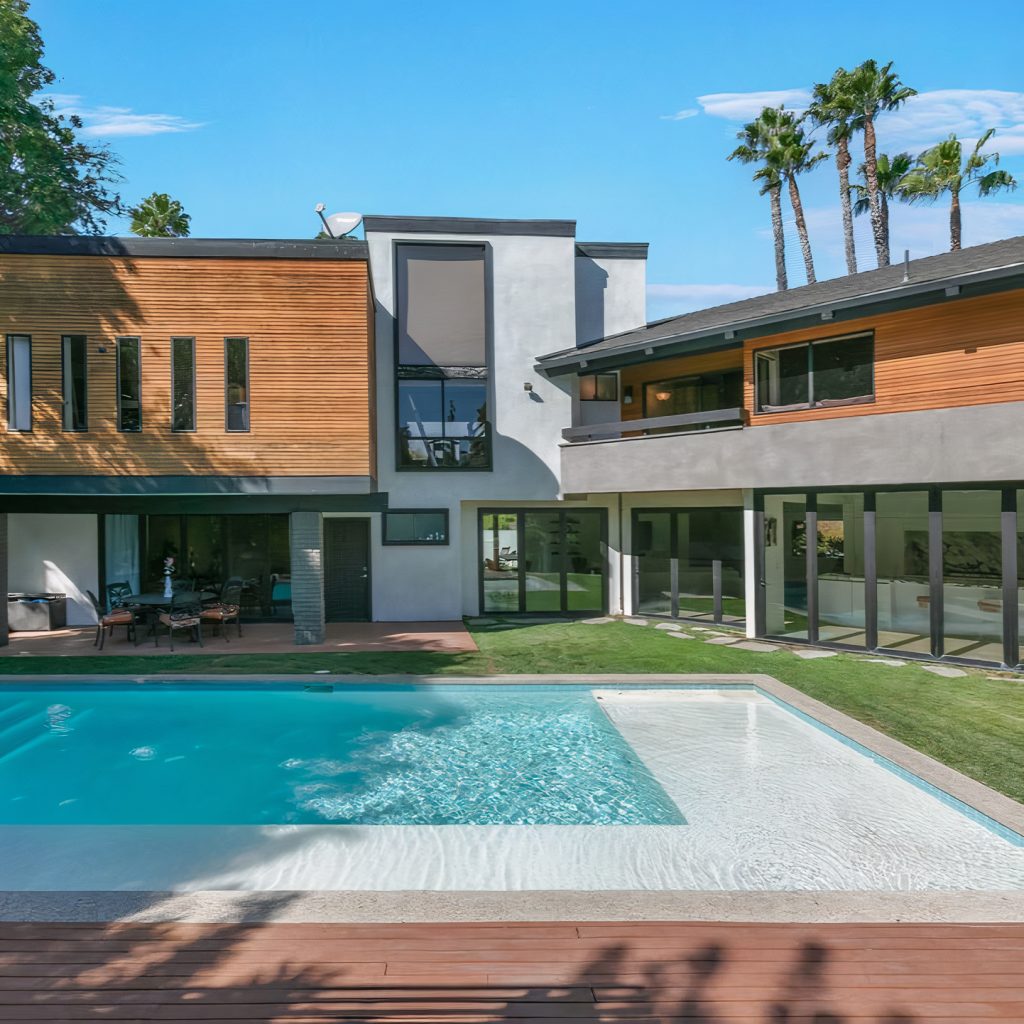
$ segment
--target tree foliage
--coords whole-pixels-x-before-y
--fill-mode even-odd
[[[111,188],[120,180],[113,155],[105,145],[89,145],[77,137],[82,124],[78,116],[58,114],[53,100],[40,93],[55,81],[54,73],[42,64],[43,46],[38,26],[28,15],[28,0],[0,0],[0,234],[100,233],[108,217],[122,213],[120,196]]]
[[[181,203],[171,198],[168,194],[154,192],[128,211],[131,216],[131,230],[134,234],[145,237],[187,237],[190,233],[190,215],[185,213]]]

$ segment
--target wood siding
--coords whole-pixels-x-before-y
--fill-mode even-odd
[[[744,404],[751,414],[751,425],[923,410],[1024,400],[1024,290],[968,299],[953,299],[928,307],[833,323],[749,341],[744,344]],[[753,355],[756,350],[792,343],[847,335],[872,330],[875,338],[875,402],[827,409],[807,409],[775,413],[755,414]]]
[[[724,370],[740,370],[744,355],[740,348],[730,350],[713,352],[687,357],[681,357],[623,368],[620,374],[620,394],[624,394],[627,386],[633,386],[633,402],[621,405],[623,422],[643,418],[643,394],[645,384],[685,377],[720,372]]]
[[[3,333],[25,333],[32,337],[33,432],[8,432],[6,410],[6,358],[0,376],[0,399],[4,400],[0,473],[129,475],[372,476],[370,300],[367,263],[359,260],[237,259],[1,255],[0,260],[0,323]],[[61,335],[84,334],[88,337],[88,432],[76,433],[62,431]],[[116,419],[116,336],[141,337],[143,429],[140,433],[118,433]],[[170,430],[171,336],[194,336],[196,359],[196,431],[175,434]],[[224,338],[239,335],[249,338],[250,432],[225,432]]]

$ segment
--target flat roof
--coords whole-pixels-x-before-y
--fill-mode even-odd
[[[582,363],[609,366],[675,355],[741,345],[741,337],[759,337],[824,322],[854,319],[871,311],[876,313],[1024,286],[1024,236],[1017,237],[924,258],[833,279],[658,320],[636,329],[538,357],[538,366],[553,374],[577,370]]]
[[[363,240],[303,239],[185,238],[154,238],[110,236],[83,236],[61,235],[50,236],[0,235],[0,254],[119,256],[144,257],[288,259],[368,260],[368,247]]]
[[[497,235],[575,237],[576,220],[511,219],[421,216],[394,216],[368,215],[363,218],[365,232]]]
[[[645,242],[576,242],[576,255],[593,258],[613,258],[647,260],[649,243]]]

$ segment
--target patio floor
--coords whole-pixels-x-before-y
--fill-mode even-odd
[[[295,647],[291,622],[242,624],[243,636],[239,638],[234,627],[229,628],[228,641],[204,627],[203,648],[180,635],[175,638],[174,654],[257,654],[266,653],[408,651],[425,652],[474,652],[478,648],[463,623],[455,621],[437,622],[385,622],[331,623],[326,626],[326,643]],[[46,632],[14,632],[9,635],[9,645],[0,648],[0,657],[97,655],[100,651],[93,646],[95,627],[76,627]],[[150,637],[136,645],[126,640],[124,627],[117,627],[112,638],[107,639],[101,654],[138,656],[170,654],[170,644],[166,633],[161,633],[158,648]]]
[[[789,925],[621,922],[599,923],[344,925],[107,924],[13,923],[0,925],[0,1020],[39,1021],[106,1020],[120,1021],[379,1022],[615,1022],[634,1024],[952,1024],[1020,1021],[1024,1015],[1020,978],[1024,925],[876,924]]]

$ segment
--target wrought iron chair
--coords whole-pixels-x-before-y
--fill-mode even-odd
[[[159,613],[158,622],[167,628],[170,639],[170,651],[174,651],[174,631],[189,630],[198,642],[200,647],[203,647],[201,607],[197,601],[179,602],[176,596],[172,596],[170,610]],[[154,646],[159,647],[159,628],[154,630]]]
[[[219,601],[215,604],[211,604],[202,608],[201,617],[204,622],[212,622],[222,633],[226,642],[228,642],[227,625],[232,622],[237,623],[238,637],[242,636],[240,616],[241,606],[242,580],[237,579],[227,581],[222,589]]]
[[[97,629],[93,647],[98,646],[102,652],[107,635],[112,635],[115,626],[122,625],[126,626],[127,632],[126,638],[137,643],[137,620],[135,611],[131,608],[126,606],[113,607],[110,612],[105,612],[101,603],[96,595],[90,589],[86,593],[93,607],[97,617]]]

